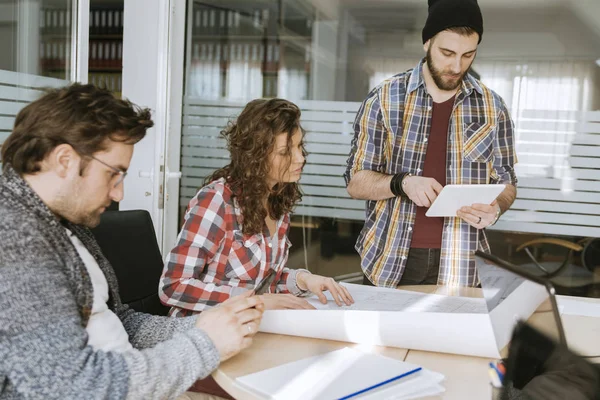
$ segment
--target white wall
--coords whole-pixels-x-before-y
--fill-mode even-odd
[[[483,8],[485,27],[483,38],[477,57],[477,61],[542,60],[593,60],[600,57],[600,37],[569,8],[560,6],[555,8],[523,9],[497,9]],[[417,60],[424,56],[421,35],[421,31],[424,21],[416,21],[413,31],[367,33],[367,39],[364,47],[350,45],[348,55],[349,75],[346,91],[348,101],[360,101],[370,88],[365,90],[364,85],[365,76],[384,60]],[[363,82],[358,86],[355,82]]]

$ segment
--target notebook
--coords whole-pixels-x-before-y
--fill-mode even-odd
[[[406,399],[442,393],[444,389],[439,383],[444,379],[443,375],[415,365],[376,354],[369,353],[347,347],[336,351],[300,360],[238,378],[238,382],[247,388],[265,397],[278,400],[311,399],[325,400],[330,399]]]

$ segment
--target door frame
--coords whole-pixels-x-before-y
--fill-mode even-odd
[[[148,130],[145,138],[136,145],[125,186],[125,195],[120,204],[120,210],[145,209],[151,214],[159,246],[164,256],[172,249],[177,233],[177,210],[178,206],[182,100],[183,88],[186,1],[177,0],[127,0],[124,5],[123,62],[123,97],[142,107],[151,108],[154,127]]]
[[[167,125],[164,154],[165,158],[164,163],[165,167],[164,182],[164,209],[162,225],[163,232],[161,246],[164,256],[175,246],[180,227],[179,212],[181,174],[181,147],[184,89],[185,63],[188,58],[186,52],[186,45],[191,38],[186,36],[186,27],[192,16],[192,12],[185,12],[194,5],[192,1],[176,1],[173,7],[171,15],[172,21],[170,35],[168,79],[169,83]]]

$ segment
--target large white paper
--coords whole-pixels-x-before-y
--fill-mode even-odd
[[[367,286],[343,283],[350,291],[355,303],[349,306],[343,305],[342,309],[346,310],[367,311],[394,311],[417,312],[465,313],[487,313],[486,301],[482,298],[472,298],[420,293],[412,291]],[[333,300],[330,293],[326,292],[328,304],[322,304],[316,296],[306,299],[319,310],[339,310],[340,308]]]
[[[508,294],[502,288],[504,301],[493,309],[491,313],[482,312],[481,301],[485,308],[485,300],[401,291],[391,294],[397,290],[366,286],[345,284],[357,303],[350,307],[340,307],[329,302],[323,309],[311,310],[269,310],[264,313],[260,328],[261,332],[274,333],[375,345],[494,358],[500,357],[500,351],[508,342],[514,326],[519,319],[527,319],[547,297],[544,286],[521,280],[520,284]],[[320,305],[311,299],[312,304]]]
[[[548,299],[548,295],[545,288],[542,286],[530,281],[523,280],[521,284],[508,296],[489,313],[489,317],[492,324],[496,346],[499,351],[503,349],[510,341],[514,327],[519,320],[527,320],[544,301]]]
[[[416,370],[421,367],[415,365],[376,354],[363,352],[356,349],[344,348],[339,350],[293,362],[238,378],[238,382],[256,392],[270,399],[284,400],[307,399],[337,399],[348,396],[378,384]],[[429,370],[421,369],[378,388],[366,392],[356,398],[372,400],[409,398],[416,394],[440,392],[440,383],[445,376]]]

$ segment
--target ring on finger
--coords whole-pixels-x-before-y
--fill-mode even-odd
[[[479,219],[477,223],[477,224],[481,223],[482,219],[482,217],[479,217]]]
[[[252,334],[253,330],[252,326],[249,324],[246,325],[249,335],[250,334]]]

